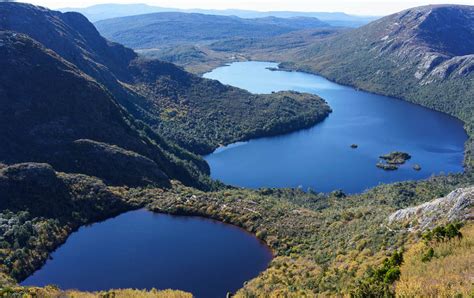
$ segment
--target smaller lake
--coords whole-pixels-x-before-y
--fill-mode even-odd
[[[227,66],[218,68],[204,75],[204,77],[218,80],[223,83],[242,88],[254,93],[269,93],[273,91],[292,90],[316,94],[325,99],[334,111],[324,121],[311,128],[280,136],[256,139],[219,148],[212,154],[205,157],[211,168],[211,177],[232,185],[254,188],[265,187],[302,187],[324,192],[340,189],[350,193],[359,192],[382,183],[389,183],[397,181],[424,179],[434,174],[463,172],[464,143],[468,140],[462,122],[448,115],[419,106],[402,100],[361,91],[334,83],[320,76],[298,72],[269,71],[267,67],[277,67],[277,63],[259,62],[237,62]],[[396,171],[385,171],[376,167],[379,156],[394,151],[405,151],[413,157]],[[421,165],[421,170],[416,172],[413,168],[415,164]],[[356,150],[349,147],[352,143],[360,145]]]
[[[197,297],[225,297],[227,292],[234,292],[243,286],[244,282],[256,277],[261,271],[265,270],[272,258],[269,248],[252,235],[239,228],[212,220],[196,217],[173,216],[155,213],[145,210],[138,210],[126,213],[105,221],[81,228],[67,239],[66,243],[57,249],[43,267],[20,284],[27,286],[44,286],[50,284],[58,285],[61,289],[75,289],[91,291],[121,288],[156,289],[178,289],[192,293]]]

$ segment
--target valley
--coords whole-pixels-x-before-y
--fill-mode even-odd
[[[373,297],[462,295],[472,295],[469,261],[474,258],[472,247],[473,173],[473,70],[474,10],[472,6],[440,5],[413,8],[381,18],[366,18],[334,13],[255,12],[242,10],[163,10],[154,6],[112,4],[80,9],[86,16],[76,12],[61,12],[25,3],[1,2],[0,7],[0,165],[0,297],[268,297],[336,296]],[[387,156],[387,164],[397,163],[398,171],[385,171],[375,168],[380,156],[395,151],[409,152],[409,156],[397,153]],[[430,280],[430,287],[420,288],[416,284]]]

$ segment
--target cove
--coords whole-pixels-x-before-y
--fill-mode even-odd
[[[204,74],[204,77],[218,80],[223,83],[242,88],[254,93],[268,93],[275,91],[291,90],[316,94],[326,99],[333,111],[324,121],[311,128],[280,136],[256,139],[219,148],[213,153],[205,157],[211,168],[211,177],[232,185],[252,188],[269,187],[300,187],[321,192],[328,192],[338,189],[351,193],[359,192],[382,183],[389,183],[397,181],[424,179],[434,174],[463,172],[464,144],[468,138],[461,121],[446,114],[431,110],[402,100],[361,91],[334,83],[320,76],[298,72],[270,71],[268,67],[277,67],[277,63],[261,62],[236,62]],[[413,157],[396,171],[385,171],[376,167],[380,155],[393,151],[406,151]],[[423,168],[419,171],[413,170],[413,164],[418,164]],[[354,143],[358,145],[357,150],[349,147]]]
[[[197,217],[173,216],[155,213],[145,210],[135,210],[105,221],[81,228],[70,236],[65,243],[57,249],[43,267],[20,284],[25,285],[44,286],[50,284],[58,285],[61,289],[75,289],[91,291],[119,288],[158,289],[178,289],[193,293],[195,297],[225,297],[227,292],[234,292],[243,286],[244,282],[256,277],[261,271],[265,270],[272,257],[270,249],[252,235],[237,227],[211,220]]]

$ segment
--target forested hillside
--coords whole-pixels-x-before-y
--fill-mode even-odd
[[[0,159],[6,163],[14,163],[30,161],[46,162],[63,171],[83,173],[100,177],[113,184],[128,184],[135,185],[153,183],[166,184],[169,178],[179,179],[190,185],[198,185],[199,176],[207,174],[209,170],[207,165],[202,159],[170,144],[128,114],[101,85],[53,52],[27,36],[9,31],[1,31],[0,65],[3,70],[0,75],[0,136],[4,142],[0,149]]]
[[[360,28],[348,31],[322,42],[315,42],[311,45],[289,55],[281,67],[317,73],[321,74],[337,82],[355,86],[359,88],[408,100],[455,116],[465,122],[468,133],[472,136],[474,119],[474,25],[474,6],[460,6],[440,5],[414,8],[380,19]],[[473,147],[472,138],[467,147],[466,163],[473,166]]]
[[[22,3],[0,3],[0,297],[190,297],[188,293],[173,291],[110,290],[90,293],[54,287],[22,287],[17,284],[42,266],[55,250],[75,231],[81,227],[138,208],[176,215],[206,217],[243,228],[263,241],[272,249],[274,258],[267,269],[258,276],[242,285],[236,297],[313,297],[318,295],[365,297],[422,296],[464,296],[472,294],[472,220],[474,197],[472,162],[473,88],[473,8],[461,6],[431,6],[407,10],[355,30],[311,29],[264,39],[240,38],[211,44],[212,51],[285,61],[281,67],[320,73],[334,80],[376,92],[392,95],[452,114],[465,122],[471,137],[466,158],[468,166],[464,173],[434,176],[424,180],[380,185],[359,194],[350,195],[338,190],[326,194],[296,189],[247,189],[231,187],[210,180],[208,163],[194,153],[208,153],[220,145],[246,139],[297,130],[323,120],[332,110],[319,96],[290,92],[257,95],[191,74],[171,63],[140,57],[132,50],[104,39],[85,17],[77,13],[62,13]]]
[[[137,49],[148,48],[157,48],[186,43],[186,44],[207,43],[229,38],[242,37],[253,37],[257,38],[274,36],[298,30],[330,26],[315,18],[302,17],[286,18],[269,17],[252,19],[244,19],[233,16],[222,16],[192,13],[164,12],[102,20],[94,24],[102,35],[109,39]]]
[[[84,16],[77,13],[61,13],[30,5],[17,3],[0,3],[0,30],[9,30],[26,34],[53,51],[104,86],[113,96],[133,117],[144,122],[167,139],[180,144],[185,148],[196,153],[209,153],[222,144],[254,137],[286,132],[305,127],[322,119],[330,112],[324,102],[314,96],[288,93],[284,96],[276,95],[263,96],[253,95],[246,91],[195,76],[172,64],[138,57],[132,50],[104,39]],[[219,107],[219,111],[210,116],[209,110],[213,107]],[[275,99],[270,107],[266,107],[270,99]],[[220,130],[217,135],[215,129]]]

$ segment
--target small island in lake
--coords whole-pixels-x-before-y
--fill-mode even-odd
[[[381,162],[378,162],[376,165],[377,167],[387,171],[391,171],[396,170],[398,169],[398,165],[385,163]]]
[[[376,165],[379,168],[386,170],[397,170],[399,166],[399,165],[404,164],[407,160],[411,159],[411,155],[407,153],[403,152],[395,151],[388,154],[382,155],[380,157],[383,161],[378,162]]]
[[[358,147],[358,145],[356,144],[351,144],[350,148],[351,147],[353,149],[359,148]]]
[[[403,164],[408,160],[411,159],[411,155],[407,153],[403,152],[396,151],[380,156],[381,159],[385,160],[386,163],[390,164],[394,164],[398,165]]]

